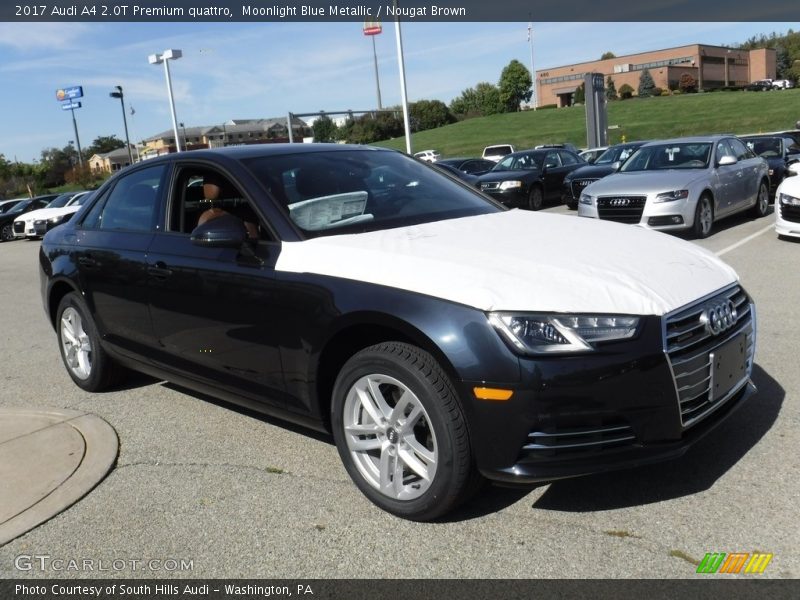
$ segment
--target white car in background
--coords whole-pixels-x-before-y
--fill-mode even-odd
[[[496,163],[500,161],[504,157],[514,152],[515,151],[513,146],[509,144],[500,144],[485,147],[482,154],[482,159],[490,160]]]
[[[418,159],[428,162],[436,162],[441,156],[441,154],[434,150],[423,150],[425,151],[416,152],[413,156]]]
[[[61,195],[56,198],[45,208],[29,212],[22,215],[14,221],[14,237],[21,238],[35,239],[41,237],[42,233],[37,233],[33,223],[40,221],[48,221],[52,219],[59,219],[77,212],[89,192],[85,191],[78,192],[69,192]]]
[[[775,227],[779,238],[800,238],[800,175],[800,162],[789,167],[789,171],[794,174],[784,179],[777,189],[775,196],[775,211],[776,223]]]

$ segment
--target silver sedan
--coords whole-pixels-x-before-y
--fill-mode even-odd
[[[709,236],[716,220],[750,209],[757,218],[766,215],[769,205],[768,163],[751,152],[736,136],[715,136],[684,138],[654,142],[644,145],[622,165],[618,172],[599,180],[586,188],[579,200],[579,215],[583,216],[639,225],[648,228],[667,231],[691,229],[697,238]]]

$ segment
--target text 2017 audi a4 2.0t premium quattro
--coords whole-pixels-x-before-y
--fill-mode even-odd
[[[756,156],[741,140],[732,136],[708,136],[652,142],[643,146],[622,165],[619,171],[589,185],[580,196],[578,209],[581,216],[632,224],[663,231],[690,230],[698,238],[708,237],[715,221],[748,209],[757,217],[765,216],[769,208],[769,186],[768,165],[764,159]]]
[[[732,270],[713,255],[685,241],[625,225],[506,209],[467,185],[396,151],[364,147],[317,144],[254,146],[173,154],[132,166],[110,178],[69,222],[46,233],[40,252],[43,300],[70,377],[83,389],[96,392],[112,384],[126,367],[333,434],[347,473],[372,502],[396,515],[417,520],[435,519],[465,500],[483,478],[510,483],[540,482],[677,457],[750,396],[756,330],[754,305]]]

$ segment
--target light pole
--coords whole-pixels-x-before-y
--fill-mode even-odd
[[[176,60],[182,57],[182,51],[178,49],[169,49],[160,54],[153,54],[148,56],[148,60],[150,64],[164,64],[168,95],[170,104],[172,120],[177,152],[181,151],[180,141],[177,127],[178,127],[172,88],[169,66],[169,60]]]
[[[121,103],[124,126],[126,144],[129,156],[129,164],[133,165],[134,163],[131,150],[128,131],[127,122],[124,103],[124,96],[122,87],[118,85],[114,87],[118,90],[110,93],[109,96],[113,98],[119,98]]]

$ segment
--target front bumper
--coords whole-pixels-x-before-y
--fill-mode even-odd
[[[512,208],[517,207],[527,207],[527,194],[523,188],[514,188],[505,190],[493,189],[483,189],[479,187],[481,191],[504,205]]]
[[[659,231],[678,231],[693,227],[697,200],[689,198],[681,200],[655,203],[650,196],[646,197],[643,207],[614,206],[601,208],[600,203],[609,203],[615,200],[623,200],[636,198],[640,196],[605,196],[595,197],[592,205],[578,203],[578,214],[581,216],[637,225]]]
[[[775,203],[776,229],[777,234],[790,237],[800,237],[800,207],[789,206],[781,203],[777,199]]]
[[[691,350],[666,351],[663,340],[667,337],[660,317],[646,317],[636,341],[608,345],[604,351],[586,355],[520,359],[523,379],[507,402],[473,401],[470,430],[478,468],[487,479],[509,483],[527,484],[641,465],[678,457],[718,425],[753,394],[755,388],[750,379],[755,348],[755,320],[753,308],[743,291],[737,291],[743,315],[749,305],[751,313],[727,333],[701,341]],[[714,392],[714,381],[733,377],[730,363],[735,363],[731,349],[743,351],[747,357],[729,390]],[[468,382],[469,391],[473,385],[492,385],[485,382]]]

